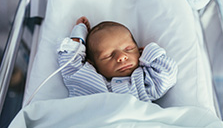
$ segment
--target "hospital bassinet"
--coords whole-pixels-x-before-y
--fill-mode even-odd
[[[180,46],[175,47],[180,48],[184,47],[189,48],[185,51],[194,53],[193,49],[196,51],[196,55],[191,58],[198,63],[195,74],[189,70],[194,66],[193,63],[183,57],[173,56],[179,61],[180,67],[183,71],[180,73],[179,82],[177,86],[169,92],[161,99],[156,102],[158,104],[163,107],[184,106],[201,106],[212,109],[220,119],[222,118],[221,111],[223,106],[220,106],[220,98],[216,93],[216,87],[215,83],[216,69],[217,68],[214,64],[215,53],[214,46],[218,45],[222,47],[222,32],[223,28],[222,9],[222,0],[202,0],[196,2],[192,0],[181,2],[176,2],[172,0],[167,5],[163,4],[168,2],[160,1],[161,6],[153,1],[150,2],[156,6],[150,10],[162,10],[157,12],[146,12],[138,8],[142,8],[142,9],[146,8],[142,1],[138,2],[133,0],[120,2],[117,8],[123,8],[131,12],[123,12],[123,14],[119,14],[120,9],[114,9],[115,4],[111,1],[111,5],[107,4],[104,0],[98,2],[103,9],[108,8],[107,11],[101,12],[101,14],[96,14],[101,11],[90,6],[85,9],[81,10],[84,5],[92,5],[96,4],[92,2],[87,3],[87,0],[81,2],[77,0],[76,1],[79,5],[74,6],[79,10],[75,10],[75,12],[70,12],[71,6],[67,7],[70,3],[75,4],[70,0],[61,1],[57,0],[53,1],[54,0],[31,0],[21,0],[18,7],[7,43],[5,50],[3,59],[1,63],[0,82],[0,102],[1,118],[5,117],[8,110],[2,108],[7,108],[6,100],[5,100],[8,90],[14,66],[21,57],[17,57],[20,49],[25,46],[28,52],[25,53],[28,55],[21,58],[27,61],[27,67],[23,68],[26,78],[24,85],[24,90],[19,102],[23,103],[23,107],[26,106],[27,101],[40,83],[56,69],[57,65],[55,66],[49,67],[49,71],[42,72],[40,77],[36,72],[45,70],[46,68],[38,62],[43,56],[44,65],[50,65],[55,62],[52,58],[55,54],[52,52],[48,52],[42,47],[52,47],[50,42],[48,46],[44,41],[51,40],[55,41],[56,39],[49,33],[53,31],[53,25],[60,25],[61,31],[57,30],[54,34],[61,34],[61,38],[69,33],[69,28],[78,16],[85,15],[90,19],[92,26],[103,20],[117,20],[127,25],[130,29],[138,42],[155,41],[160,41],[160,45],[166,48],[169,55],[178,54],[178,50],[173,48],[176,37],[187,36],[191,33],[185,31],[185,36],[180,31],[180,35],[175,35],[179,32],[173,33],[172,31],[178,31],[178,29],[172,27],[179,25],[179,30],[182,28],[186,30],[187,29],[180,24],[180,20],[189,20],[184,23],[191,24],[185,27],[195,27],[188,30],[194,30],[193,32],[196,36],[191,41],[196,40],[196,45],[189,43],[190,47],[187,47],[185,42]],[[58,78],[58,76],[49,81],[49,83],[40,90],[34,98],[33,101],[38,101],[52,99],[58,99],[65,98],[67,94],[65,88],[56,85],[56,92],[52,93],[53,84],[55,84],[54,80]],[[153,23],[158,20],[163,20],[169,22],[169,27],[164,23],[153,30],[145,30],[144,33],[153,33],[155,34],[147,37],[142,34],[136,34],[145,29],[140,24]],[[159,17],[165,14],[164,12],[166,12],[180,17],[175,19],[170,16],[163,16],[164,18]],[[67,21],[68,23],[61,24],[61,21],[56,21],[58,18]],[[150,18],[155,21],[145,21],[149,19],[144,17],[153,15],[155,16]],[[40,53],[49,54],[48,60]],[[188,84],[189,88],[185,88],[186,84],[180,87],[181,83]],[[89,9],[94,9],[93,14],[90,13]],[[166,28],[167,34],[162,32],[164,28]],[[62,12],[54,13],[54,11],[59,11],[60,7]],[[129,19],[131,14],[133,18],[131,22]],[[173,43],[163,43],[168,40]],[[72,16],[61,15],[67,13]],[[190,76],[196,75],[196,78],[191,78]],[[1,124],[0,126],[7,126],[7,122],[6,124]],[[152,25],[148,25],[148,28],[153,28]],[[177,7],[166,10],[169,7],[173,7]],[[216,33],[211,32],[214,28]],[[191,65],[188,67],[184,68],[185,65]],[[159,37],[160,32],[163,37]],[[143,46],[145,43],[138,44]],[[191,97],[185,95],[190,95],[191,92]],[[17,111],[11,115],[13,116]],[[64,2],[66,4],[60,4]],[[185,53],[185,55],[190,55]]]

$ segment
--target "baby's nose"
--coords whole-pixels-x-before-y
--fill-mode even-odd
[[[117,61],[118,62],[122,62],[128,60],[128,56],[127,55],[122,53],[122,54],[119,55]]]

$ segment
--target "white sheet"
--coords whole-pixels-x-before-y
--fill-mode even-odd
[[[222,128],[223,124],[209,109],[205,109],[196,107],[175,107],[164,109],[155,104],[144,102],[137,100],[134,96],[130,95],[115,94],[109,93],[102,93],[89,96],[76,97],[58,100],[52,100],[36,102],[22,109],[12,122],[9,127],[10,128],[75,128],[100,128],[104,127],[109,128],[149,128],[147,127],[156,128],[218,128]]]
[[[192,8],[198,10],[203,8],[208,4],[210,0],[187,0]]]
[[[99,22],[106,20],[111,20],[123,23],[131,30],[139,46],[144,46],[152,41],[157,43],[167,51],[167,55],[173,58],[177,63],[179,68],[177,84],[161,99],[157,103],[163,107],[178,106],[188,106],[188,105],[205,107],[210,109],[215,112],[213,97],[213,91],[210,68],[204,48],[204,45],[199,21],[195,11],[194,13],[186,0],[123,0],[118,1],[112,0],[48,0],[46,17],[41,28],[41,35],[37,53],[31,71],[29,80],[26,87],[24,99],[24,105],[28,99],[40,83],[58,68],[57,60],[56,45],[58,38],[63,38],[69,35],[73,25],[80,16],[86,16],[89,20],[92,27]],[[34,101],[63,98],[67,97],[68,93],[63,83],[61,75],[57,74],[56,76],[49,80],[33,99]]]

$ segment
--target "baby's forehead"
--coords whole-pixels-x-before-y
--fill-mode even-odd
[[[116,41],[117,39],[121,41],[121,40],[125,39],[126,40],[132,41],[132,36],[130,32],[128,30],[120,28],[105,28],[107,29],[102,29],[93,34],[90,39],[90,43],[92,43],[96,44],[101,43],[99,44],[104,43],[102,44],[112,41]]]
[[[130,33],[129,29],[125,26],[124,25],[117,22],[109,21],[106,21],[102,22],[93,27],[90,31],[88,35],[87,41],[91,42],[92,39],[96,37],[97,38],[99,36],[104,36],[100,34],[102,34],[109,31],[117,31],[122,29],[125,30],[125,31]]]
[[[105,22],[107,23],[102,23],[92,28],[92,29],[89,33],[87,41],[89,48],[89,49],[94,50],[96,49],[94,48],[98,48],[94,46],[100,42],[104,42],[102,40],[106,38],[107,38],[107,37],[112,39],[115,35],[115,37],[120,36],[122,36],[119,38],[123,38],[124,36],[130,39],[132,39],[133,38],[131,33],[128,28],[121,24],[117,23],[109,22]]]
[[[91,34],[90,39],[96,39],[106,37],[112,36],[127,35],[130,37],[131,37],[131,33],[130,32],[127,28],[120,26],[110,26],[106,27],[102,28],[104,29],[100,29]]]

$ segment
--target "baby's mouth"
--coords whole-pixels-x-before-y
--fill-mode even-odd
[[[124,72],[124,71],[132,68],[133,66],[133,64],[129,64],[122,66],[116,71]]]

